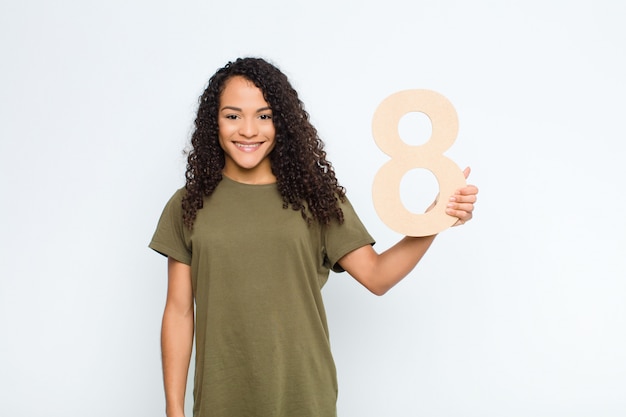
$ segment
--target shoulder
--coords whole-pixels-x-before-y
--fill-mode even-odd
[[[168,205],[172,204],[173,203],[181,203],[185,195],[187,194],[186,187],[183,186],[175,191],[172,195],[168,201]]]
[[[168,213],[182,215],[182,202],[183,198],[186,193],[185,186],[176,190],[170,197],[167,201],[165,205],[163,210],[163,214]]]

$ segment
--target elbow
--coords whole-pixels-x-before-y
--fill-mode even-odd
[[[377,296],[382,296],[388,292],[394,285],[387,281],[388,280],[380,279],[376,274],[366,277],[362,277],[358,280],[368,291]]]
[[[380,297],[387,293],[391,287],[389,287],[378,285],[374,285],[372,286],[367,286],[367,289],[373,294]]]

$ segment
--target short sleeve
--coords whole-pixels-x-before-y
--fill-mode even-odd
[[[347,200],[340,205],[344,216],[344,222],[340,224],[335,221],[329,226],[324,228],[324,244],[329,265],[334,272],[345,272],[337,262],[345,255],[354,250],[367,245],[373,245],[375,242],[360,220],[350,202]]]
[[[171,257],[190,266],[192,253],[189,232],[185,227],[183,223],[182,208],[182,198],[184,194],[184,188],[178,190],[170,199],[166,205],[161,215],[155,232],[149,245],[150,248],[165,256]]]

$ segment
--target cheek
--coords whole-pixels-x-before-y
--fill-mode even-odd
[[[218,136],[221,138],[227,135],[228,130],[226,126],[222,122],[218,122]]]
[[[276,130],[274,125],[272,123],[271,125],[267,127],[266,134],[266,136],[271,137],[274,142],[275,140],[276,134]]]

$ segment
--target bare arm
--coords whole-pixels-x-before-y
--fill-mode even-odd
[[[369,244],[347,254],[339,260],[339,264],[353,277],[375,295],[383,295],[403,278],[414,268],[430,246],[436,235],[424,237],[405,237],[392,247],[379,255]]]
[[[192,349],[194,330],[194,309],[190,267],[169,257],[168,259],[168,287],[166,304],[163,316],[161,336],[162,359],[166,406],[166,413],[168,417],[175,417],[184,416],[184,403],[187,377]]]
[[[417,265],[432,243],[436,235],[423,237],[405,237],[392,247],[383,253],[379,254],[369,245],[357,249],[347,254],[339,260],[339,265],[375,295],[382,295],[405,277]],[[459,218],[454,226],[463,224],[471,219],[478,190],[474,185],[468,185],[451,196],[446,210],[447,214]],[[469,175],[471,169],[467,168],[464,172],[465,176]]]

